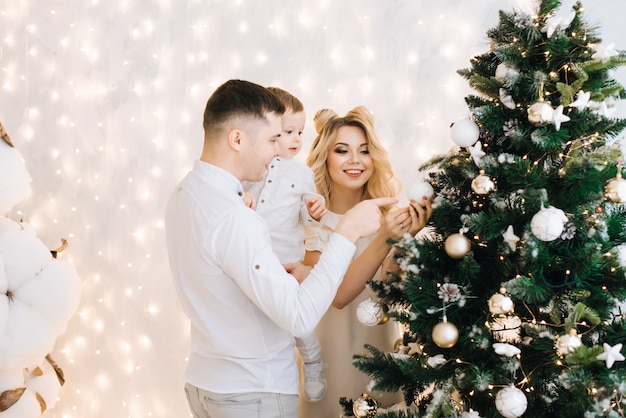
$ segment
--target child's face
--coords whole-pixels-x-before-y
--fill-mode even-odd
[[[290,109],[282,115],[282,132],[279,141],[280,148],[281,150],[279,154],[280,157],[289,159],[294,157],[299,151],[302,145],[302,133],[304,129],[306,118],[305,112],[301,112],[293,113]]]

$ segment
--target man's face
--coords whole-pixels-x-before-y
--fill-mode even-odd
[[[271,113],[266,115],[266,120],[255,120],[249,123],[242,139],[242,176],[241,181],[262,181],[270,163],[275,156],[280,153],[279,140],[282,131],[280,114]]]

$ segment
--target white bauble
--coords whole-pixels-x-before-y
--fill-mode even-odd
[[[472,180],[471,185],[473,192],[479,195],[486,195],[491,193],[496,190],[496,185],[494,180],[490,177],[486,175],[481,173],[476,177]]]
[[[512,78],[519,76],[519,72],[516,70],[510,67],[504,63],[500,63],[497,67],[495,73],[495,78],[503,83],[507,81],[507,79]]]
[[[555,340],[555,348],[557,352],[560,356],[564,356],[568,354],[574,353],[582,344],[581,338],[576,332],[573,328],[569,333],[557,336]]]
[[[544,126],[552,123],[553,118],[554,114],[554,108],[548,103],[541,101],[530,106],[527,111],[528,113],[528,119],[533,125],[540,126]]]
[[[527,408],[527,399],[524,392],[512,385],[509,386],[499,391],[496,396],[495,402],[496,408],[500,413],[500,414],[506,418],[517,418],[523,415]]]
[[[373,326],[386,323],[389,318],[388,310],[386,306],[370,298],[368,298],[357,305],[356,315],[359,321],[364,325],[369,326]]]
[[[539,239],[547,242],[552,241],[560,237],[563,231],[564,226],[568,219],[564,212],[560,209],[550,206],[547,208],[543,208],[532,217],[530,226],[533,234]]]
[[[514,304],[511,298],[507,296],[500,293],[495,293],[488,301],[489,309],[492,315],[500,315],[507,314],[513,312],[514,308]]]
[[[425,197],[430,200],[434,196],[434,191],[430,183],[423,181],[415,181],[410,187],[407,192],[407,197],[411,200],[421,204],[422,202],[422,198]]]
[[[475,144],[479,137],[480,133],[480,129],[476,123],[469,119],[462,119],[455,122],[451,125],[451,135],[452,139],[455,143],[461,147],[469,147]]]
[[[605,194],[608,199],[615,203],[626,203],[626,180],[621,177],[623,176],[619,175],[615,178],[610,180],[605,187]]]

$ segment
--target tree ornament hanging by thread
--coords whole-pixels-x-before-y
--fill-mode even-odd
[[[506,418],[517,418],[523,415],[527,408],[528,401],[524,393],[519,389],[512,385],[499,391],[496,395],[495,404],[499,413]]]
[[[447,321],[447,320],[444,316],[444,320],[436,325],[435,326],[432,331],[432,337],[433,341],[438,347],[443,348],[450,348],[454,346],[458,340],[459,334],[458,328],[453,324]]]
[[[530,123],[536,126],[545,126],[551,123],[553,119],[554,113],[554,108],[548,103],[544,101],[543,96],[543,82],[540,88],[540,96],[538,101],[532,105],[527,109],[528,119]]]
[[[575,329],[571,329],[568,334],[562,334],[557,336],[555,340],[555,349],[557,353],[561,357],[575,352],[582,344],[581,337],[577,333]]]
[[[560,209],[550,206],[546,208],[542,205],[542,209],[532,217],[530,225],[532,233],[539,239],[546,242],[552,241],[560,237],[563,231],[565,225],[568,219],[564,212]]]
[[[607,199],[614,203],[626,203],[626,180],[622,178],[621,171],[622,170],[618,170],[616,178],[609,180],[605,187],[605,195]]]
[[[468,147],[473,145],[479,139],[480,131],[479,127],[476,123],[469,119],[462,119],[455,122],[451,125],[451,135],[453,142],[454,142],[461,147]]]
[[[378,406],[377,401],[365,393],[363,393],[353,404],[353,414],[358,418],[371,418],[375,417]]]
[[[460,259],[464,257],[471,249],[471,243],[469,239],[465,235],[461,233],[457,233],[449,235],[445,242],[445,250],[448,256],[455,259]]]
[[[489,298],[488,302],[490,313],[493,315],[504,315],[512,313],[514,309],[514,304],[512,300],[509,296],[505,295],[505,290],[501,288],[500,292],[496,293]]]
[[[481,170],[479,175],[472,180],[471,185],[473,192],[479,195],[484,196],[490,194],[496,190],[496,184],[495,180],[488,176]]]
[[[371,326],[380,325],[386,323],[389,319],[388,309],[386,305],[369,298],[359,303],[357,307],[356,315],[360,323],[366,326]]]

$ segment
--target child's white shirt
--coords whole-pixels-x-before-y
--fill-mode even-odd
[[[308,212],[306,202],[314,198],[324,202],[324,198],[316,192],[313,173],[309,167],[293,159],[275,157],[270,164],[264,181],[250,183],[246,182],[244,186],[256,199],[256,210],[267,222],[270,230],[273,250],[282,263],[301,262],[305,254],[304,242],[305,235],[304,226],[316,226],[320,223],[313,219]]]

